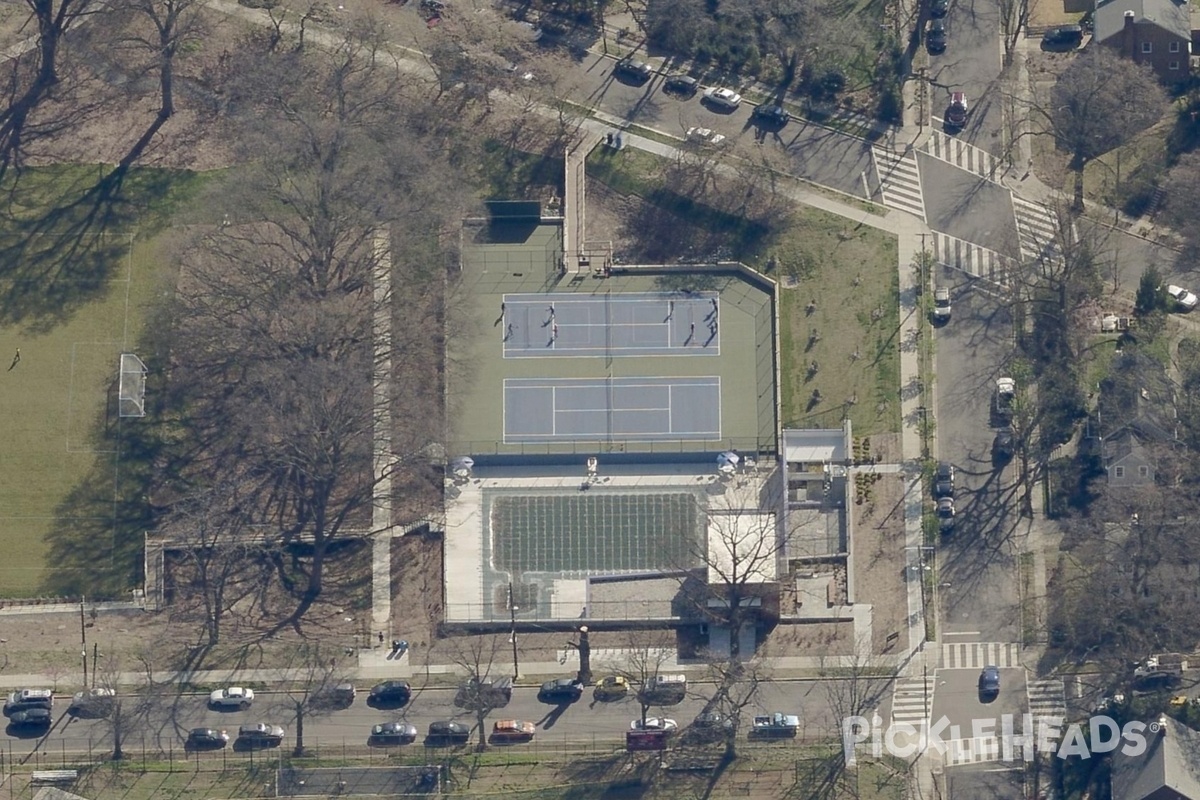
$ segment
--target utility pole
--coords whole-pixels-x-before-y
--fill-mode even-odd
[[[88,669],[86,641],[85,607],[85,597],[81,595],[80,607],[81,654],[83,671],[83,683],[86,688],[88,685]]]
[[[515,619],[518,608],[514,603],[513,583],[510,580],[508,588],[508,597],[510,609],[511,628],[510,631],[510,641],[512,645],[513,665],[513,681],[519,680],[518,648],[515,627],[516,619]]]

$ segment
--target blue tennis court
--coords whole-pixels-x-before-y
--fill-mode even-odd
[[[720,378],[716,376],[698,377],[655,377],[596,379],[506,379],[504,383],[504,442],[511,443],[591,440],[716,440],[721,439]]]
[[[611,357],[679,355],[720,355],[719,321],[720,309],[718,292],[669,292],[590,295],[570,294],[512,294],[504,296],[501,319],[504,358],[552,357]]]

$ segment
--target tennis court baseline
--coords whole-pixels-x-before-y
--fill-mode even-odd
[[[716,440],[721,438],[720,376],[696,377],[635,377],[602,379],[506,379],[504,383],[504,441],[508,443],[592,440]]]

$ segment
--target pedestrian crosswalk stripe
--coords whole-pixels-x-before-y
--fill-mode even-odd
[[[1013,643],[976,643],[955,643],[942,645],[941,669],[981,669],[985,666],[996,666],[1000,668],[1020,667],[1020,645]]]
[[[932,239],[932,255],[935,262],[950,268],[960,270],[976,277],[985,278],[999,285],[1005,285],[1007,281],[1007,274],[1016,264],[1012,259],[998,252],[957,238],[940,232],[934,232]]]
[[[924,152],[933,157],[972,173],[992,182],[997,182],[997,173],[999,169],[999,161],[990,153],[957,137],[951,136],[942,131],[934,130],[930,139],[925,143]]]
[[[1057,258],[1062,254],[1059,244],[1059,222],[1054,212],[1042,204],[1019,197],[1013,193],[1013,209],[1017,225],[1022,257],[1029,260],[1041,258]]]
[[[883,204],[888,207],[912,213],[924,220],[926,219],[918,165],[914,154],[905,155],[896,153],[885,148],[873,147],[872,152],[876,175],[880,188]]]
[[[1033,717],[1036,731],[1039,720],[1047,720],[1051,718],[1065,719],[1067,712],[1063,680],[1058,679],[1036,679],[1028,681],[1027,685],[1030,713]]]
[[[933,676],[921,678],[901,678],[896,681],[893,688],[891,715],[892,723],[906,723],[915,725],[926,724],[930,717],[935,684]]]
[[[994,736],[950,740],[946,742],[945,767],[1001,760],[1002,754],[999,737]]]

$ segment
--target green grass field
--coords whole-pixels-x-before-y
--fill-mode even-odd
[[[795,215],[793,225],[785,232],[774,251],[782,284],[780,304],[782,424],[786,427],[839,427],[844,415],[849,415],[856,435],[895,432],[900,430],[899,363],[898,245],[894,236],[818,210],[805,208]],[[821,400],[814,401],[813,390],[820,390]]]
[[[141,471],[128,462],[130,433],[148,420],[118,419],[116,409],[119,354],[140,351],[146,316],[169,284],[160,231],[175,202],[196,182],[190,173],[132,172],[116,197],[99,202],[77,202],[99,175],[97,166],[32,170],[16,185],[0,235],[0,249],[5,267],[0,276],[0,366],[0,413],[8,428],[0,458],[0,545],[0,597],[51,595],[72,582],[59,572],[52,580],[46,566],[74,569],[89,580],[111,572],[113,593],[133,588],[133,532],[117,525],[127,475]],[[150,370],[157,365],[143,352]]]

